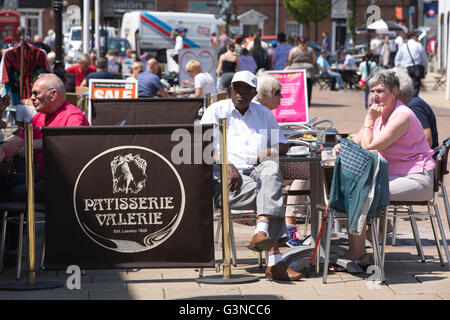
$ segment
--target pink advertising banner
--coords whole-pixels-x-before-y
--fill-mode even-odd
[[[283,96],[280,103],[280,106],[272,111],[278,123],[295,122],[308,122],[308,111],[306,77],[306,70],[302,69],[300,70],[272,71],[268,72],[270,75],[278,79],[282,85],[282,89],[281,92]]]

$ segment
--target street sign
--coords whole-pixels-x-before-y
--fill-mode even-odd
[[[347,17],[347,0],[334,0],[332,1],[331,18],[334,19],[346,19]]]
[[[66,17],[68,24],[69,27],[73,26],[77,26],[81,25],[81,10],[79,6],[75,5],[71,5],[67,7],[66,13]]]

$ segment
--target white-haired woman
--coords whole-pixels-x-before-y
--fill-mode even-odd
[[[254,101],[271,110],[276,109],[280,104],[282,96],[281,92],[282,86],[278,79],[263,72],[259,72],[259,75],[257,83],[257,94]],[[297,235],[296,216],[301,215],[305,213],[305,206],[300,204],[305,202],[304,196],[288,196],[287,201],[288,206],[286,207],[285,216],[287,231],[289,238],[286,244],[291,247],[299,246],[302,244]],[[301,180],[294,180],[291,185],[290,190],[296,190],[301,186],[302,182]]]
[[[264,106],[271,110],[276,109],[280,104],[282,96],[281,92],[282,86],[280,82],[274,77],[263,73],[261,73],[257,81],[257,94],[254,100]]]
[[[362,127],[353,140],[367,150],[376,150],[389,164],[389,195],[391,201],[425,201],[430,200],[433,194],[433,176],[435,164],[433,157],[433,151],[428,144],[421,124],[413,112],[399,98],[400,81],[393,71],[377,69],[369,76],[368,85],[370,89],[370,96],[372,104],[369,108]],[[360,235],[349,234],[349,250],[345,258],[356,261],[362,265],[369,265],[369,258],[365,250],[366,227]],[[339,144],[334,149],[335,153],[339,151]]]

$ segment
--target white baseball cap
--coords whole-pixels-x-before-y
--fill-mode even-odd
[[[247,71],[240,71],[235,73],[232,79],[231,84],[232,84],[235,82],[244,82],[251,86],[252,87],[256,88],[257,86],[257,79],[255,75],[249,71],[245,70]]]

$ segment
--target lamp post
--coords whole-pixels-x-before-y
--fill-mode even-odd
[[[64,62],[62,58],[62,42],[63,37],[62,30],[62,17],[63,1],[54,1],[54,5],[53,7],[54,11],[55,27],[54,26],[55,34],[55,62],[54,73],[62,80],[64,80],[65,74]]]

